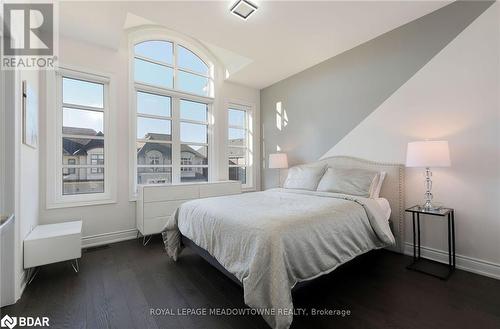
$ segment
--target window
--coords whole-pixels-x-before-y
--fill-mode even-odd
[[[196,102],[180,99],[180,131],[181,153],[181,182],[200,181],[208,181],[208,105],[203,103]]]
[[[68,195],[98,193],[104,193],[104,135],[104,84],[76,79],[70,77],[62,76],[62,101],[61,105],[63,122],[62,129],[62,151],[63,156],[62,165],[62,195]],[[100,155],[101,161],[96,160]]]
[[[227,152],[228,156],[229,174],[229,180],[239,180],[244,188],[253,188],[252,167],[252,138],[251,109],[247,106],[232,104],[228,110],[228,148]]]
[[[66,69],[61,68],[52,78],[48,78],[48,91],[54,91],[56,96],[48,98],[55,103],[47,107],[54,110],[47,112],[48,149],[47,164],[48,169],[47,204],[49,208],[114,202],[114,189],[111,184],[114,175],[111,170],[114,160],[109,157],[113,138],[111,130],[112,124],[110,119],[109,84],[110,79],[104,76],[84,73],[78,70]]]
[[[133,62],[133,82],[135,98],[135,144],[136,150],[134,162],[136,169],[134,173],[136,184],[151,184],[179,182],[209,181],[210,124],[209,119],[210,111],[213,100],[213,78],[210,74],[209,66],[197,55],[187,48],[175,42],[158,40],[139,42],[133,46],[134,53]]]
[[[76,165],[76,159],[68,158],[68,164],[69,166],[73,166]],[[68,169],[68,173],[71,174],[75,174],[76,172],[74,167],[69,167]]]
[[[172,97],[137,91],[137,114],[136,137],[137,175],[137,184],[143,184],[168,183],[172,182]]]
[[[192,94],[203,96],[211,96],[211,87],[213,83],[209,67],[200,57],[190,50],[174,42],[158,40],[140,42],[134,46],[134,72],[135,82],[163,88],[176,90]]]
[[[91,161],[91,165],[95,166],[96,165],[104,165],[104,155],[102,154],[92,154],[90,155]],[[92,170],[91,168],[92,173],[104,173],[104,168],[100,167],[92,167]]]

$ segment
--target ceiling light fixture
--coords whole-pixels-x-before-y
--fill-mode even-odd
[[[231,6],[230,10],[232,13],[245,20],[253,13],[259,8],[254,4],[249,1],[245,0],[238,0]]]

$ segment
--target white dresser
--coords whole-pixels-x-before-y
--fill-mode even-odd
[[[241,183],[238,181],[220,181],[218,182],[188,183],[167,185],[152,185],[140,186],[138,190],[137,209],[136,221],[138,230],[143,236],[160,233],[169,219],[181,204],[187,201],[195,199],[236,194],[241,193]]]

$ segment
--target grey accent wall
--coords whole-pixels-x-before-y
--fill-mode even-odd
[[[492,1],[458,1],[369,41],[288,78],[261,90],[262,154],[263,163],[262,184],[263,189],[275,186],[278,179],[278,171],[267,169],[268,154],[274,153],[279,149],[288,154],[290,165],[309,162],[316,160],[338,142],[400,87],[492,4]],[[277,113],[277,108],[281,108],[281,113]]]

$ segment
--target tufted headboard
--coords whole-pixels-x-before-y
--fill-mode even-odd
[[[326,158],[310,164],[315,165],[328,164],[329,166],[355,168],[387,172],[381,191],[380,196],[387,199],[391,207],[390,225],[396,240],[396,245],[387,249],[403,253],[404,231],[404,211],[405,207],[404,203],[405,199],[404,194],[404,166],[401,164],[381,163],[353,157],[343,156],[335,156]]]

